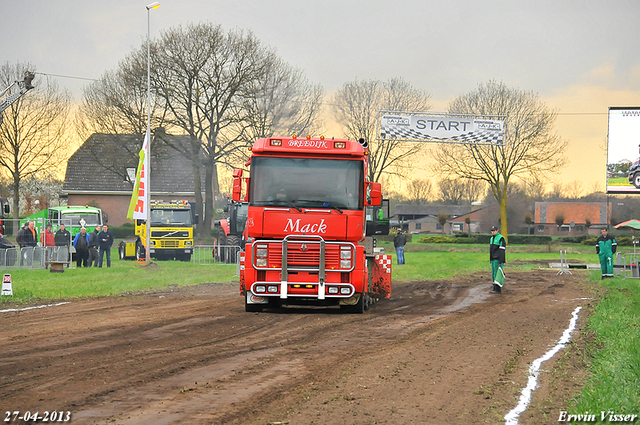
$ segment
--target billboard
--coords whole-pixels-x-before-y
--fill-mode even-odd
[[[482,116],[447,114],[434,114],[424,115],[420,113],[380,111],[378,121],[379,125],[378,140],[390,140],[423,142],[476,144],[493,145],[504,145],[504,133],[505,125],[504,116]]]
[[[610,107],[608,114],[607,161],[606,192],[613,194],[640,194],[640,107]]]

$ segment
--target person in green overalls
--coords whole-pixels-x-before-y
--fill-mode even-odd
[[[490,240],[490,259],[492,271],[492,281],[493,285],[490,294],[500,294],[504,281],[504,275],[502,268],[505,262],[506,252],[506,242],[504,237],[500,233],[497,227],[493,226],[491,229],[492,236]]]
[[[617,241],[610,235],[608,235],[608,230],[604,227],[601,231],[601,235],[596,242],[596,252],[599,256],[602,275],[601,279],[609,278],[613,278],[613,254],[616,253],[617,247]]]

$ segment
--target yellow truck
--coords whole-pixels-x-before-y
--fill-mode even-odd
[[[198,215],[194,214],[191,204],[185,200],[166,202],[158,200],[150,202],[150,218],[151,222],[149,252],[151,257],[157,260],[171,260],[190,261],[193,250],[193,227],[198,221]],[[120,259],[125,259],[129,258],[142,259],[146,258],[146,220],[135,220],[135,238],[121,241],[118,247]]]

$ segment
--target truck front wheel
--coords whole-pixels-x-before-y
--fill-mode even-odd
[[[250,291],[245,291],[245,311],[248,312],[260,312],[264,309],[262,304],[251,304],[248,302],[248,298],[250,295]]]
[[[635,187],[639,189],[640,189],[640,172],[634,175],[633,182]]]

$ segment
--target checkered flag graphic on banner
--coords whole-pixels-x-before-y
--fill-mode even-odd
[[[382,129],[381,133],[382,138],[395,139],[409,139],[458,141],[463,143],[490,144],[502,145],[503,141],[502,132],[488,131],[484,130],[480,131],[474,131],[455,136],[444,138],[434,137],[414,130],[405,126],[399,126],[389,125]]]

